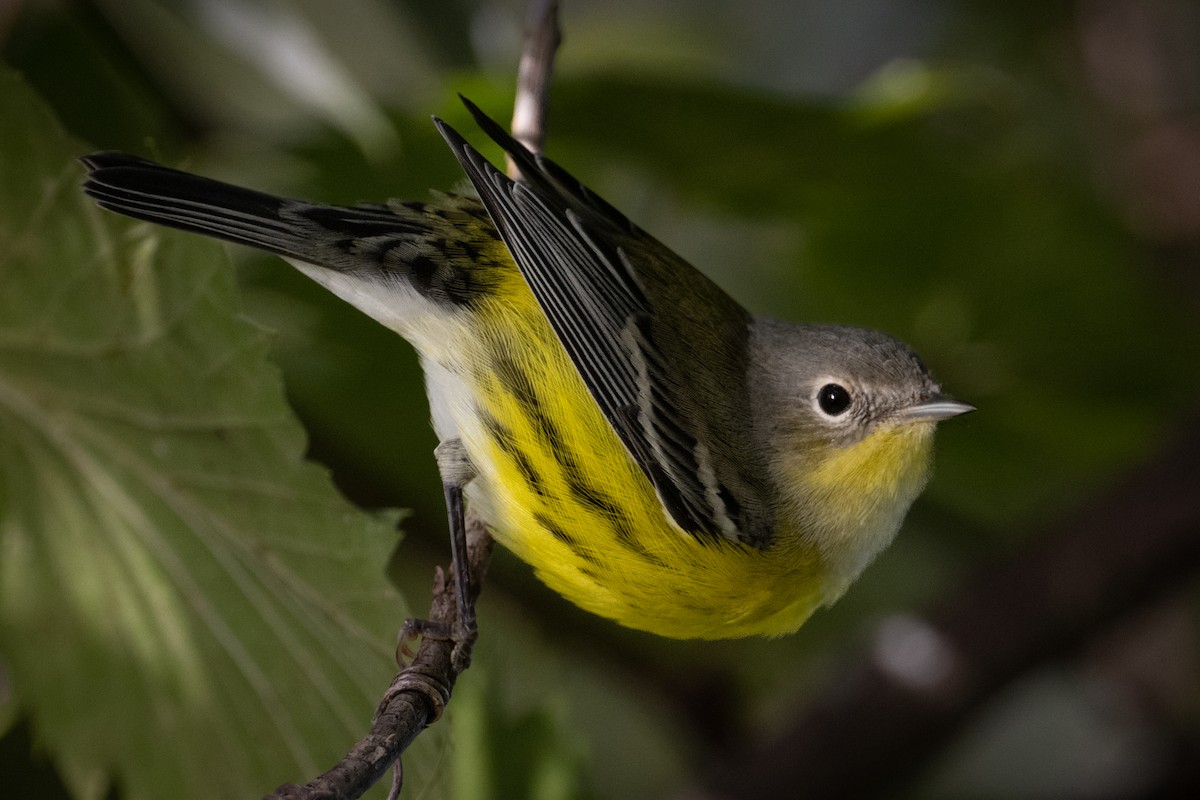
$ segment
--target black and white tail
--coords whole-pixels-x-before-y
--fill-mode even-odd
[[[379,309],[365,308],[360,284],[384,282],[391,286],[405,285],[430,302],[461,307],[472,303],[495,282],[494,274],[489,280],[480,254],[496,252],[500,239],[481,204],[473,198],[445,195],[436,203],[415,202],[349,206],[335,206],[279,197],[187,173],[124,153],[102,152],[80,158],[90,172],[82,188],[103,208],[131,217],[213,237],[278,254],[344,298],[379,319]]]

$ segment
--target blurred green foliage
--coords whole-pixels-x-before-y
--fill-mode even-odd
[[[436,744],[423,786],[465,797],[656,797],[678,788],[716,755],[769,731],[817,690],[839,654],[873,621],[899,610],[923,608],[1011,548],[1040,520],[1070,507],[1150,453],[1195,411],[1200,389],[1200,340],[1196,294],[1183,291],[1161,258],[1165,246],[1136,229],[1096,160],[1117,134],[1100,135],[1107,111],[1083,79],[1072,3],[959,4],[932,1],[897,4],[781,3],[566,3],[561,68],[554,85],[546,152],[760,314],[879,327],[913,343],[948,389],[982,410],[943,428],[936,477],[898,541],[837,606],[788,639],[697,644],[660,641],[586,616],[536,584],[523,566],[499,553],[483,597],[480,662],[463,680],[449,715],[453,745]],[[335,13],[320,2],[99,0],[29,3],[9,20],[4,53],[83,148],[131,150],[259,189],[335,202],[373,201],[461,187],[461,174],[428,121],[434,112],[466,132],[472,129],[454,94],[461,92],[501,119],[509,105],[522,13],[519,3],[348,1]],[[267,256],[233,250],[245,316],[273,332],[270,357],[282,370],[288,398],[308,433],[310,455],[330,467],[336,485],[361,506],[412,508],[391,573],[416,608],[423,605],[432,563],[446,560],[443,514],[419,372],[406,344]],[[1005,797],[988,779],[1010,754],[1003,736],[978,733],[917,795]],[[278,54],[286,44],[334,77],[335,100],[318,100],[279,73]],[[142,233],[198,260],[214,252],[179,234]],[[28,687],[16,682],[5,718],[38,718]],[[33,734],[60,769],[69,770],[62,743],[34,725]],[[788,78],[821,61],[834,63],[821,86]],[[37,165],[59,180],[70,165],[44,163],[62,147],[47,145]],[[1006,731],[1042,724],[1033,715],[1015,716]],[[6,329],[23,310],[0,303]],[[12,496],[0,498],[3,520],[11,516]]]
[[[68,785],[80,796],[104,791],[114,776],[127,797],[158,797],[180,784],[193,796],[226,796],[321,769],[356,733],[392,669],[388,640],[403,606],[381,569],[395,543],[396,514],[368,514],[355,509],[331,487],[326,470],[303,459],[304,433],[287,408],[276,369],[266,360],[267,336],[239,315],[234,276],[218,246],[177,237],[162,238],[97,210],[77,189],[77,143],[65,137],[23,81],[7,73],[0,80],[0,113],[9,123],[0,148],[0,234],[5,292],[0,332],[0,480],[4,522],[0,574],[0,651],[17,699]],[[166,736],[179,745],[171,757],[150,758]]]

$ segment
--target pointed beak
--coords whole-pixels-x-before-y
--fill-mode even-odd
[[[899,413],[902,418],[909,421],[920,421],[937,422],[974,411],[976,407],[946,396],[937,395],[907,408]]]

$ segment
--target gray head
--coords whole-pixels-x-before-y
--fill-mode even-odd
[[[880,331],[849,326],[799,325],[758,318],[754,324],[754,384],[764,393],[758,398],[774,411],[764,423],[784,426],[768,432],[771,439],[780,444],[798,439],[814,447],[819,443],[847,447],[882,426],[920,422],[936,422],[974,409],[969,405],[946,397],[918,355],[904,343]],[[781,404],[791,411],[779,414]]]
[[[927,481],[935,422],[973,410],[973,406],[945,397],[919,357],[901,341],[875,330],[838,326],[795,325],[760,319],[752,324],[753,365],[750,372],[754,427],[758,447],[769,456],[767,467],[774,482],[777,517],[791,527],[779,540],[792,542],[803,552],[814,546],[826,569],[822,590],[825,602],[832,602],[871,559],[894,537],[908,508]]]

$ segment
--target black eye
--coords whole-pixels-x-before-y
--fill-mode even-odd
[[[820,388],[817,397],[818,405],[823,412],[830,416],[837,416],[845,412],[851,403],[851,396],[848,390],[841,385],[830,383]]]

